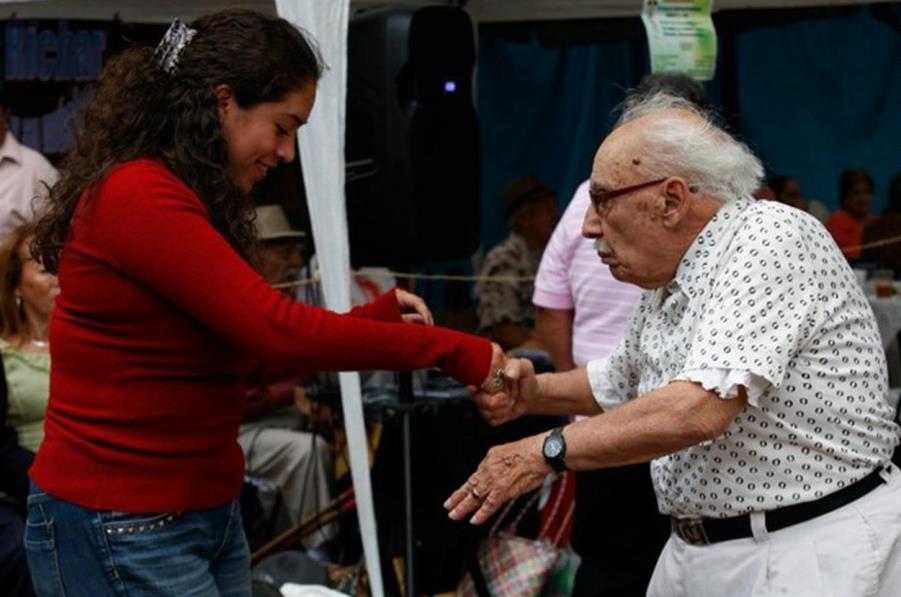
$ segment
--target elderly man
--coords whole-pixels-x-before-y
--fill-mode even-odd
[[[811,216],[775,203],[748,200],[763,174],[760,162],[742,145],[717,128],[683,100],[657,95],[631,108],[597,152],[591,176],[592,205],[582,227],[615,278],[646,289],[622,344],[608,357],[567,373],[535,376],[528,361],[508,363],[506,392],[476,397],[487,420],[497,424],[527,413],[595,415],[548,434],[493,448],[477,470],[444,504],[457,521],[475,510],[471,523],[483,523],[505,500],[536,488],[552,469],[588,470],[649,460],[660,512],[672,516],[673,533],[659,559],[647,594],[699,597],[759,595],[896,595],[901,582],[901,474],[889,461],[900,432],[886,398],[885,362],[873,316],[851,270],[824,228]]]

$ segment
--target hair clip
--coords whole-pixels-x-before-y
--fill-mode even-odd
[[[185,25],[177,17],[167,30],[154,52],[154,58],[162,70],[168,74],[173,73],[178,63],[179,57],[181,53],[197,33],[197,31]]]

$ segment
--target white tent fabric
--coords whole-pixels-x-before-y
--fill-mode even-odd
[[[198,16],[226,8],[248,8],[272,14],[276,12],[272,0],[5,0],[0,0],[0,18],[15,18],[84,19],[107,20],[117,17],[126,22],[167,23],[177,16],[186,22]],[[465,6],[475,20],[483,22],[528,21],[636,16],[641,12],[642,0],[470,0]],[[713,0],[713,10],[749,8],[782,8],[804,6],[842,5],[894,1],[890,0]],[[447,0],[351,0],[351,9],[368,8],[390,4],[416,5],[453,3]],[[285,1],[284,5],[307,4],[316,0]],[[333,0],[320,0],[329,4]]]
[[[279,15],[300,27],[306,29],[317,43],[328,68],[319,83],[316,103],[308,124],[299,135],[299,146],[312,226],[322,277],[323,290],[326,306],[335,311],[344,312],[351,309],[350,288],[349,244],[346,222],[344,186],[344,143],[347,52],[346,43],[350,0],[306,1],[275,0]],[[342,403],[358,517],[372,596],[379,597],[383,595],[380,561],[369,471],[368,445],[363,414],[361,387],[359,373],[340,373],[339,378],[342,396]]]
[[[466,6],[477,21],[484,22],[535,21],[638,16],[642,10],[642,0],[473,0]],[[712,7],[714,11],[730,9],[763,8],[782,8],[808,6],[844,5],[876,2],[888,0],[713,0]],[[374,2],[377,0],[358,0],[358,2]]]

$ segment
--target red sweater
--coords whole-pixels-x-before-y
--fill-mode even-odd
[[[191,190],[159,161],[139,160],[114,168],[91,203],[81,202],[58,267],[61,292],[51,321],[52,371],[44,440],[30,474],[46,493],[88,508],[145,512],[198,510],[224,504],[238,496],[243,477],[243,455],[236,441],[248,380],[278,380],[317,370],[413,369],[437,365],[465,383],[478,385],[487,375],[492,351],[488,341],[449,330],[401,323],[394,292],[345,316],[295,302],[271,287],[237,254],[211,225],[206,208]]]
[[[843,209],[839,209],[831,215],[826,225],[827,229],[832,235],[836,243],[850,262],[859,259],[861,255],[861,249],[852,247],[858,247],[862,244],[865,225],[856,219],[849,213]],[[874,219],[868,216],[868,222]]]

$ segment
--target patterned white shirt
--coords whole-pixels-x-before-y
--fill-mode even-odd
[[[736,397],[738,385],[747,387],[749,403],[721,436],[653,461],[651,467],[660,512],[682,516],[728,517],[818,499],[858,480],[889,460],[900,435],[887,396],[886,363],[872,311],[848,264],[822,224],[805,213],[774,202],[742,199],[725,203],[687,250],[673,280],[666,287],[644,293],[623,342],[609,358],[589,363],[588,374],[596,401],[606,410],[678,380],[696,381],[725,398]]]

